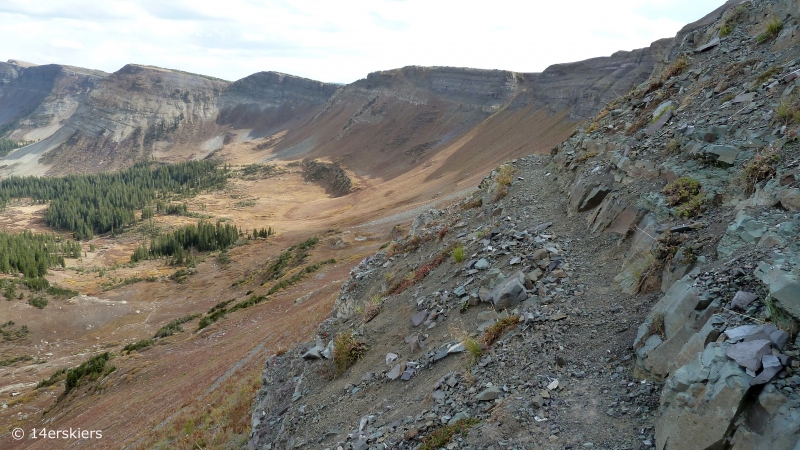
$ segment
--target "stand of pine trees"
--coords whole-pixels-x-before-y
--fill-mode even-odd
[[[46,274],[48,268],[58,265],[65,266],[64,257],[78,258],[81,254],[81,248],[79,243],[71,240],[62,240],[53,234],[35,234],[28,231],[20,233],[14,233],[0,232],[0,273],[22,273],[25,278],[40,278]]]
[[[195,225],[188,225],[177,229],[170,234],[160,236],[151,240],[149,249],[143,245],[137,247],[131,257],[131,262],[137,262],[146,259],[172,256],[177,264],[181,264],[187,259],[191,249],[202,252],[226,249],[236,243],[239,237],[239,231],[236,226],[219,222],[215,225],[205,221],[201,220]]]
[[[51,202],[45,214],[45,221],[51,227],[73,231],[77,239],[90,239],[97,233],[113,232],[135,222],[134,210],[143,208],[157,198],[166,199],[172,195],[191,196],[203,190],[222,187],[227,183],[228,169],[213,162],[203,161],[193,161],[171,165],[155,166],[150,161],[137,163],[134,167],[121,172],[86,175],[71,175],[61,178],[25,177],[11,177],[0,181],[0,210],[4,209],[7,202],[13,198],[31,198],[39,202]]]

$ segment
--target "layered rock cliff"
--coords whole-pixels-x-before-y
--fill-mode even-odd
[[[276,135],[265,158],[301,159],[307,157],[334,160],[350,156],[341,163],[365,175],[377,171],[393,177],[410,165],[428,159],[475,130],[457,158],[470,162],[469,170],[483,169],[499,160],[526,152],[541,152],[567,135],[572,125],[595,114],[606,100],[641,83],[651,73],[666,45],[661,40],[650,47],[582,62],[556,65],[540,73],[516,73],[508,71],[441,67],[408,67],[369,74],[365,79],[343,86],[272,72],[259,72],[232,83],[173,70],[131,64],[110,75],[62,66],[34,66],[6,63],[0,69],[5,102],[0,104],[0,123],[8,123],[15,138],[38,141],[7,156],[5,174],[110,170],[128,165],[140,157],[174,160],[204,158],[214,152],[221,158],[230,157],[220,150],[226,145]],[[520,142],[504,142],[496,119],[518,114],[517,125],[528,136]],[[38,108],[42,113],[26,128],[12,122]],[[62,92],[52,104],[44,105],[45,92]],[[73,78],[63,76],[55,83],[56,74],[73,73]],[[25,102],[14,100],[24,92]]]

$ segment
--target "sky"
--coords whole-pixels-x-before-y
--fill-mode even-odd
[[[113,72],[130,63],[153,65],[208,75],[233,81],[259,71],[276,71],[327,82],[348,83],[366,77],[367,73],[411,65],[468,67],[538,73],[551,64],[576,61],[648,46],[654,40],[674,36],[681,27],[698,19],[723,4],[725,0],[557,0],[485,0],[480,2],[459,0],[303,0],[193,0],[0,0],[0,33],[4,37],[0,57],[42,64],[59,63]]]

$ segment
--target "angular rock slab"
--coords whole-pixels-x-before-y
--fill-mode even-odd
[[[800,281],[792,273],[783,271],[762,261],[755,273],[756,277],[769,286],[770,292],[772,298],[779,301],[784,310],[796,319],[800,319]]]
[[[777,388],[773,385],[768,384],[763,389],[754,405],[744,412],[745,422],[738,427],[731,441],[731,450],[792,449],[796,450],[800,449],[800,442],[797,437],[800,433],[800,411],[792,401]]]
[[[732,300],[732,308],[735,309],[745,310],[751,303],[758,299],[758,295],[748,292],[742,291],[738,291]]]
[[[771,341],[760,339],[756,340],[735,344],[727,348],[726,355],[737,362],[741,366],[751,370],[755,372],[761,369],[762,365],[762,357],[770,354],[771,346]]]
[[[527,299],[527,293],[524,284],[520,281],[521,277],[524,281],[524,276],[520,271],[517,274],[513,275],[508,279],[495,287],[489,295],[489,299],[497,310],[508,309],[512,309],[517,306],[521,302]]]
[[[502,390],[496,386],[492,386],[479,393],[475,398],[479,401],[489,401],[497,399],[502,394]]]
[[[420,325],[424,322],[427,317],[427,312],[428,311],[424,310],[416,313],[411,317],[411,321],[413,326],[416,327]]]
[[[656,450],[691,450],[721,448],[726,437],[727,431],[750,387],[752,377],[746,374],[742,368],[725,356],[726,344],[711,343],[700,356],[691,363],[678,369],[666,382],[662,396],[662,413],[656,424]]]

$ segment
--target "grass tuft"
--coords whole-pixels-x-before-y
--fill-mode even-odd
[[[779,159],[778,155],[772,154],[770,155],[758,155],[752,160],[745,164],[742,168],[741,176],[743,180],[744,190],[748,195],[754,193],[756,188],[757,183],[775,176],[776,173],[775,164]]]
[[[767,22],[765,31],[757,36],[757,43],[763,43],[775,39],[782,30],[784,26],[781,20],[776,17],[774,17]]]
[[[461,434],[462,436],[466,436],[469,428],[481,422],[474,418],[469,418],[467,419],[462,419],[451,425],[447,425],[436,430],[431,433],[422,440],[422,444],[419,448],[419,450],[437,450],[446,446],[456,434]]]
[[[365,306],[363,310],[363,323],[367,323],[377,317],[381,311],[383,300],[380,294],[377,294],[372,296]]]
[[[520,323],[520,315],[512,315],[500,320],[485,330],[483,339],[487,348],[507,331]]]
[[[463,245],[459,245],[453,249],[452,254],[453,259],[456,263],[460,263],[464,261],[465,259],[465,249]]]
[[[361,359],[363,358],[368,348],[367,344],[361,340],[352,332],[339,333],[334,340],[333,359],[338,375],[343,373]]]

